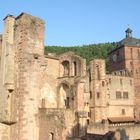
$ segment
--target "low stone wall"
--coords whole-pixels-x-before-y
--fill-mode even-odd
[[[120,132],[121,138],[127,140],[133,140],[140,139],[140,124],[133,124],[127,125],[123,124],[125,125],[115,126],[109,126],[109,131],[116,131]]]
[[[71,138],[73,134],[72,135],[73,125],[74,127],[75,113],[71,110],[67,109],[40,109],[39,124],[40,129],[39,136],[39,140],[43,140],[47,138],[49,139],[58,140],[69,140],[70,136]]]
[[[97,140],[101,138],[101,137],[106,139],[110,138],[112,139],[118,135],[120,135],[116,137],[118,137],[118,140],[133,140],[140,139],[140,124],[128,123],[123,123],[121,124],[114,124],[110,125],[100,124],[96,124],[89,126],[87,132],[87,136],[89,140],[91,139],[92,140]]]

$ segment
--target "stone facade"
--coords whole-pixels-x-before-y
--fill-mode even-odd
[[[135,97],[135,117],[137,121],[140,121],[140,49],[138,44],[132,46],[126,45],[124,43],[124,45],[117,48],[111,52],[110,51],[109,58],[110,62],[109,69],[110,67],[110,72],[117,70],[124,70],[128,72],[133,78],[133,82]],[[113,62],[113,57],[116,56],[116,60],[114,61]]]
[[[138,75],[133,76],[132,73],[124,68],[125,63],[130,64],[130,62],[120,62],[116,65],[110,62],[110,74],[106,74],[105,65],[105,61],[101,59],[92,60],[88,66],[86,66],[86,60],[76,55],[72,52],[68,52],[60,55],[52,54],[44,55],[44,22],[38,18],[25,13],[23,13],[16,17],[9,15],[4,19],[4,31],[2,35],[0,35],[0,140],[75,140],[79,140],[86,137],[86,138],[98,135],[109,136],[115,137],[117,131],[123,129],[126,131],[126,136],[132,139],[140,139],[140,134],[137,133],[140,129],[136,115],[138,114],[137,107],[138,103],[136,99],[138,99],[136,86],[138,90],[139,83],[135,80]],[[127,46],[126,48],[119,48],[122,56],[120,59],[124,60]],[[135,132],[131,136],[130,132],[135,128]],[[112,54],[116,52],[116,50],[110,53],[110,59]],[[136,71],[138,67],[138,61],[135,60],[137,66]],[[96,137],[97,140],[100,137]]]

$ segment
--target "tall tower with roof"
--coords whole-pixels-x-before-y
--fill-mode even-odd
[[[132,35],[132,29],[128,28],[125,32],[126,33],[126,37],[119,42],[118,41],[118,46],[113,50],[109,53],[109,69],[110,73],[116,71],[120,70],[124,70],[128,72],[134,79],[134,83],[133,83],[135,91],[135,114],[136,120],[140,121],[140,39],[134,38]]]

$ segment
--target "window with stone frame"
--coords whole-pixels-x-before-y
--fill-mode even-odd
[[[104,87],[105,86],[105,82],[103,80],[102,82],[102,86]]]
[[[124,115],[126,114],[125,109],[122,109],[122,110],[121,114]]]
[[[123,93],[123,97],[124,99],[128,99],[129,97],[128,92],[126,91],[124,92]]]
[[[122,97],[121,92],[120,91],[116,91],[116,99],[121,99]]]

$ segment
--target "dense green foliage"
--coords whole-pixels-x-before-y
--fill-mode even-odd
[[[89,62],[89,61],[95,58],[101,58],[106,60],[107,61],[108,52],[109,52],[113,49],[115,48],[116,44],[117,43],[101,43],[99,44],[93,44],[89,45],[77,46],[70,47],[54,46],[46,46],[45,49],[45,54],[47,55],[48,53],[52,53],[61,54],[69,51],[73,51],[75,54],[80,56],[84,58],[86,58],[88,64]]]

